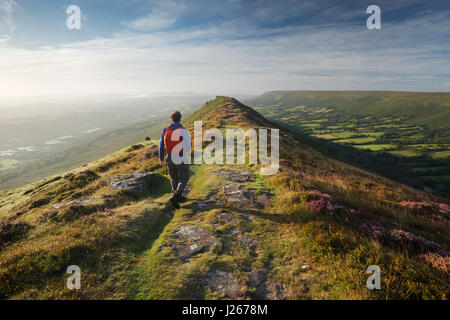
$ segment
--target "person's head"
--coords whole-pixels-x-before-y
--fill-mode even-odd
[[[174,111],[170,116],[171,121],[174,123],[179,123],[181,120],[181,113],[178,111]]]

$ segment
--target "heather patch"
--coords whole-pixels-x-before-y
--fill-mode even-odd
[[[330,215],[338,214],[344,210],[344,207],[336,203],[334,199],[329,194],[323,193],[317,190],[313,190],[308,192],[307,199],[308,200],[307,205],[310,210],[316,212],[325,214]]]
[[[430,202],[417,202],[403,201],[399,204],[403,207],[411,210],[418,213],[432,213],[449,214],[450,212],[450,206],[446,204],[442,203]]]

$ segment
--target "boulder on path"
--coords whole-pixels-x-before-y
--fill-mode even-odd
[[[139,171],[129,174],[125,174],[119,175],[109,179],[109,184],[112,189],[119,190],[124,190],[134,192],[141,194],[148,190],[150,186],[151,176],[152,178],[153,173]]]
[[[176,255],[182,260],[186,260],[197,253],[209,251],[211,247],[215,244],[219,243],[219,240],[213,236],[206,230],[200,227],[196,226],[186,226],[181,228],[174,233],[175,237],[179,242],[175,243],[171,245],[175,251]]]
[[[254,207],[254,197],[255,191],[251,190],[245,190],[241,185],[235,184],[228,184],[223,187],[224,193],[227,201],[230,202],[233,206],[241,208],[250,208]]]

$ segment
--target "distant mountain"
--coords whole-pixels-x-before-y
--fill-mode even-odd
[[[177,211],[168,202],[171,195],[166,168],[159,163],[157,141],[147,141],[128,147],[78,169],[56,175],[39,182],[0,193],[0,297],[6,299],[317,299],[446,299],[448,294],[449,268],[449,200],[419,191],[335,160],[318,151],[292,131],[268,120],[252,109],[229,97],[217,97],[192,114],[183,124],[191,131],[196,120],[202,120],[205,128],[219,128],[222,132],[227,128],[280,128],[280,171],[272,176],[260,176],[259,165],[191,165],[188,199]],[[81,271],[81,290],[70,290],[66,287],[67,269],[71,265],[78,265]],[[366,268],[376,264],[381,270],[381,290],[368,290]]]
[[[411,118],[411,123],[418,124],[424,124],[434,127],[448,127],[450,122],[450,93],[407,92],[385,91],[309,91],[294,90],[290,91],[273,91],[265,93],[251,101],[252,105],[272,105],[281,104],[285,106],[292,107],[302,105],[335,107],[342,111],[344,111],[354,114],[367,114],[377,116],[405,116]]]

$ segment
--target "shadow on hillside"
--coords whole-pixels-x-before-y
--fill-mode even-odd
[[[303,133],[295,128],[289,127],[289,129],[301,136],[307,143],[322,152],[331,157],[354,166],[383,176],[388,178],[421,190],[425,187],[429,188],[438,195],[445,196],[450,193],[450,184],[443,180],[443,177],[450,174],[450,159],[433,159],[428,155],[424,155],[417,157],[402,157],[394,155],[385,151],[373,151],[366,149],[359,149],[349,145],[341,144],[310,136]],[[430,171],[426,172],[413,170],[418,167],[423,168],[429,168]],[[434,179],[433,176],[439,176],[441,179]]]

